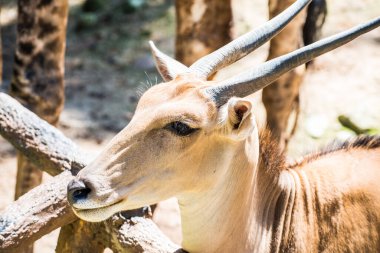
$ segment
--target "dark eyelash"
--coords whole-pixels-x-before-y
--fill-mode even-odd
[[[178,121],[174,121],[166,125],[165,128],[166,129],[179,136],[187,136],[193,133],[198,130],[200,129],[196,128],[192,128],[186,124],[182,122]]]

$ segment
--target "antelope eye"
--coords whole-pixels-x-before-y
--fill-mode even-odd
[[[177,135],[182,136],[187,136],[199,129],[196,128],[192,128],[186,124],[179,121],[175,121],[166,125],[165,128],[166,129]]]

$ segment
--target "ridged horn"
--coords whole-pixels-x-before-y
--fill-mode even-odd
[[[244,97],[264,88],[288,71],[309,61],[316,57],[321,55],[345,44],[351,41],[359,36],[368,32],[380,26],[380,17],[379,17],[366,23],[362,24],[343,32],[326,38],[304,47],[287,54],[268,61],[255,68],[221,82],[216,86],[206,88],[206,93],[210,95],[219,107],[220,106],[226,103],[231,96]]]
[[[212,53],[201,58],[191,65],[190,68],[191,72],[195,74],[202,79],[206,79],[217,71],[235,62],[253,51],[267,42],[277,34],[303,9],[313,0],[298,0],[284,11],[275,17],[256,29],[243,35],[217,50]]]

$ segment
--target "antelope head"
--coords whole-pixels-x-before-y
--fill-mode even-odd
[[[151,48],[157,67],[165,82],[151,87],[141,98],[131,122],[118,134],[110,142],[97,158],[80,172],[68,186],[68,199],[74,211],[80,218],[90,221],[102,221],[118,211],[133,209],[152,204],[173,196],[180,197],[187,193],[207,191],[220,181],[227,172],[236,148],[247,143],[253,147],[250,163],[256,167],[259,151],[257,128],[250,101],[243,98],[264,88],[284,73],[348,42],[380,25],[380,18],[371,21],[269,61],[231,78],[219,82],[207,80],[213,73],[243,57],[269,40],[284,28],[311,0],[298,0],[285,11],[259,28],[240,37],[216,51],[200,59],[189,67],[185,66],[161,52],[150,42]]]

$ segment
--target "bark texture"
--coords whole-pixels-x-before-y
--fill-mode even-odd
[[[232,19],[231,0],[189,0],[185,1],[175,1],[177,22],[176,35],[176,47],[175,56],[177,60],[188,66],[190,65],[201,57],[212,52],[231,41],[230,29],[232,24]]]
[[[262,97],[267,113],[267,121],[273,135],[273,138],[279,142],[281,148],[285,149],[289,139],[292,135],[297,122],[297,119],[299,111],[299,89],[305,74],[305,66],[301,66],[286,73],[273,83],[264,89]],[[294,51],[303,45],[302,38],[302,31],[306,16],[306,11],[304,10],[287,25],[284,30],[270,41],[270,47],[268,59],[269,60],[287,53]],[[296,0],[269,0],[269,16],[272,18],[281,12],[293,3]],[[293,125],[289,125],[289,118],[292,113],[295,113],[295,118]]]
[[[88,253],[102,253],[107,246],[108,234],[104,233],[104,223],[90,223],[80,220],[74,222],[61,228],[61,229],[56,250],[57,253],[71,253],[75,252]]]
[[[17,35],[15,58],[12,81],[10,88],[10,93],[39,116],[52,124],[56,124],[63,106],[64,100],[64,58],[66,34],[66,29],[68,9],[68,0],[47,1],[41,0],[18,0],[18,12]],[[18,165],[15,195],[16,199],[41,183],[42,179],[42,171],[37,168],[28,158],[18,152]],[[32,245],[27,249],[22,252],[33,252]]]
[[[56,229],[77,219],[68,203],[66,199],[66,190],[68,182],[73,178],[70,172],[66,171],[50,180],[50,181],[36,187],[19,198],[0,213],[0,252],[8,253],[13,252],[21,252],[27,248],[36,240]]]
[[[65,170],[70,170],[74,173],[85,166],[86,162],[89,158],[86,158],[85,154],[69,139],[62,134],[59,130],[52,126],[24,107],[14,99],[4,93],[0,93],[0,134],[7,140],[20,152],[24,154],[42,169],[52,175],[57,175]]]
[[[17,36],[15,57],[10,91],[11,95],[15,97],[25,106],[50,123],[53,124],[57,123],[64,101],[64,84],[63,80],[64,76],[64,57],[66,37],[66,29],[68,9],[68,0],[51,1],[41,0],[18,0],[18,5]]]
[[[122,216],[115,216],[110,219],[105,224],[108,234],[111,235],[110,239],[112,247],[110,247],[115,253],[130,252],[140,252],[175,253],[182,253],[186,252],[170,241],[159,229],[152,220],[139,217],[133,217],[129,219],[126,219]]]
[[[77,146],[55,128],[39,118],[8,95],[0,92],[0,134],[9,141],[22,153],[31,159],[41,168],[57,176],[45,183],[34,188],[7,207],[0,215],[0,253],[20,252],[28,245],[51,231],[64,225],[71,224],[63,228],[57,248],[57,252],[98,252],[105,247],[111,248],[116,252],[176,252],[180,248],[163,235],[150,219],[130,217],[136,215],[146,216],[144,209],[126,212],[122,215],[118,214],[103,223],[92,224],[78,220],[74,214],[66,199],[66,189],[68,183],[78,171],[87,164],[87,160]]]

